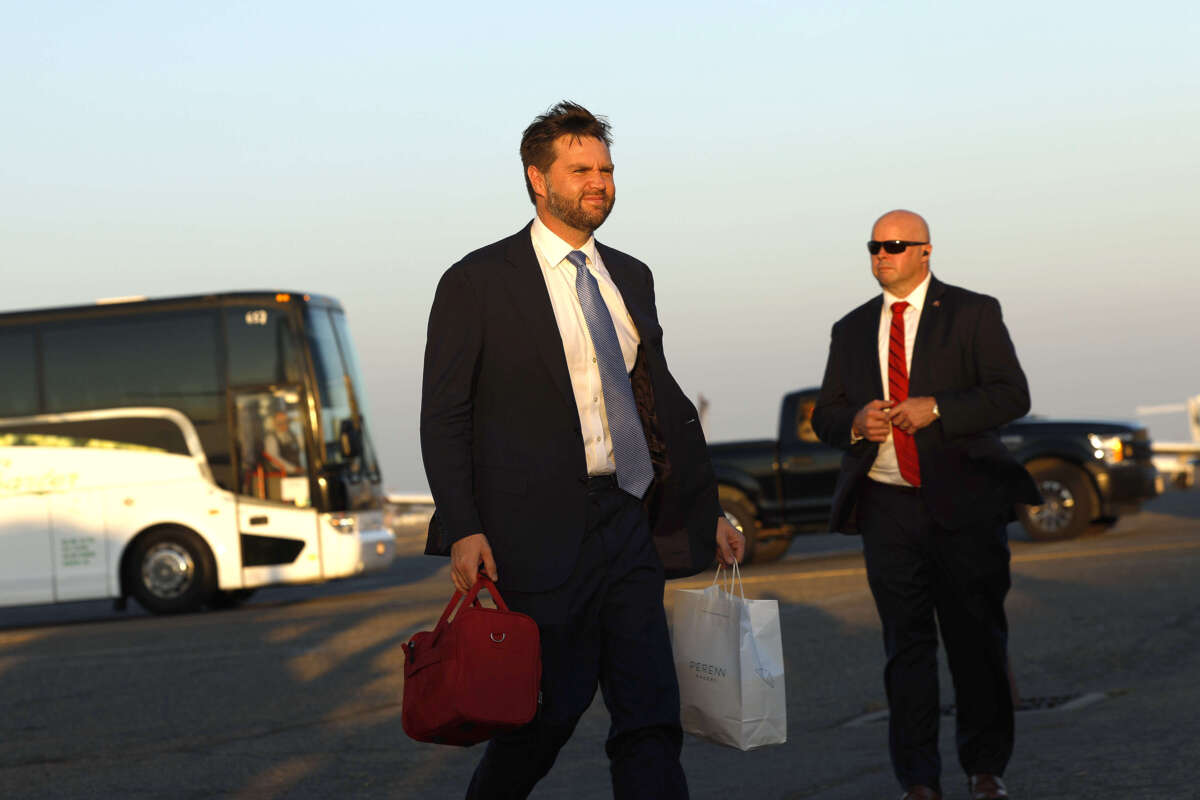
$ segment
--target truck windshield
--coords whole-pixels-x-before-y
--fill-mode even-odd
[[[309,339],[319,392],[323,433],[322,454],[326,465],[331,467],[344,465],[352,473],[364,473],[369,480],[379,481],[378,466],[366,421],[368,417],[362,379],[344,315],[341,311],[320,307],[308,307],[305,312]],[[342,431],[347,424],[361,433],[362,451],[360,458],[348,459],[344,456],[340,442]]]

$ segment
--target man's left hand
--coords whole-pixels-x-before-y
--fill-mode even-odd
[[[722,516],[717,519],[716,538],[719,561],[728,567],[736,561],[740,563],[744,555],[745,545],[745,537]]]
[[[911,434],[933,423],[939,417],[933,412],[937,401],[932,397],[910,397],[891,408],[889,414],[889,420],[894,427]]]

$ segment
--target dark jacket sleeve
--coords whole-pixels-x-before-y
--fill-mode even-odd
[[[851,433],[853,420],[858,410],[849,399],[841,370],[845,360],[845,347],[841,340],[842,322],[833,325],[828,357],[823,379],[812,417],[813,428],[820,440],[828,445],[847,450],[851,445]]]
[[[976,380],[974,385],[961,390],[935,392],[944,435],[948,438],[968,436],[997,428],[1028,413],[1031,404],[1027,380],[1018,360],[1011,338],[1003,321],[999,302],[993,297],[979,296],[978,312],[974,320],[974,329],[970,332]]]
[[[423,458],[427,476],[436,507],[445,547],[468,535],[483,532],[473,493],[473,391],[476,369],[482,348],[482,309],[476,292],[464,270],[453,267],[443,275],[436,292],[429,319],[423,376],[420,433]]]

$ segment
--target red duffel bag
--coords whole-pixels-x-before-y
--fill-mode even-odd
[[[468,746],[530,722],[537,712],[541,673],[540,641],[536,622],[526,615],[509,610],[491,580],[481,572],[469,593],[455,592],[433,631],[418,632],[404,645],[405,671],[402,712],[402,728],[414,740],[442,744]],[[498,607],[494,609],[480,605],[477,594],[486,587]]]

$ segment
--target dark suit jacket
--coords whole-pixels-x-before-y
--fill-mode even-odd
[[[447,554],[454,541],[474,533],[485,533],[495,556],[502,586],[521,591],[545,591],[565,582],[575,564],[586,525],[587,469],[579,419],[559,330],[527,225],[519,233],[469,254],[442,275],[429,318],[422,397],[421,439],[425,468],[437,510],[427,544],[427,553]],[[693,574],[709,566],[715,557],[715,526],[721,510],[697,412],[667,370],[650,269],[637,259],[597,243],[598,250],[639,332],[641,343],[632,379],[657,478],[646,498],[658,551],[669,578]]]
[[[1014,502],[1037,504],[1042,499],[1032,478],[1009,454],[994,429],[1029,412],[1029,389],[1002,317],[999,304],[994,298],[944,284],[933,277],[929,286],[914,345],[909,386],[909,396],[934,396],[941,417],[915,435],[920,462],[922,493],[934,519],[944,528],[960,529],[1002,518],[1010,520]],[[831,529],[848,533],[855,527],[854,508],[859,490],[875,460],[879,445],[863,439],[851,446],[850,435],[854,415],[869,401],[884,398],[878,348],[882,295],[848,313],[833,326],[829,355],[823,382],[812,420],[817,435],[826,443],[846,450],[834,494]]]

